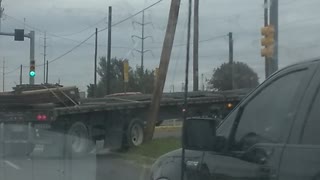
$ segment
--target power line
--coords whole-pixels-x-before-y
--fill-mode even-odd
[[[72,33],[64,35],[59,35],[63,37],[66,36],[73,36],[73,35],[81,33],[92,28],[94,28],[99,24],[103,22],[105,19],[106,21],[106,17],[103,18],[92,25],[77,32]]]
[[[141,13],[145,10],[149,9],[154,6],[158,4],[164,0],[160,0],[150,5],[134,14],[128,17],[113,24],[112,27],[115,26],[116,26],[136,16]],[[41,33],[43,33],[45,32],[38,28],[25,23],[18,19],[7,14],[4,14],[8,17],[18,22],[27,25],[25,26],[30,28],[29,29],[35,30]],[[83,43],[73,39],[68,38],[51,33],[47,32],[47,35],[63,39],[76,42],[78,43],[85,44]],[[87,28],[77,32],[76,32],[72,34],[71,35],[77,34],[91,28]],[[102,22],[106,17],[105,16],[102,20],[98,21],[95,25],[96,25]],[[101,32],[108,29],[108,27],[105,28],[98,31],[99,32]],[[112,47],[115,48],[124,48],[129,49],[131,48],[123,47]],[[86,43],[86,44],[94,46],[94,44],[92,43]],[[104,45],[98,45],[101,46],[106,46]],[[69,35],[65,35],[68,36],[70,36]]]
[[[207,39],[201,40],[200,39],[199,43],[203,43],[206,42],[211,41],[222,38],[222,37],[226,37],[228,35],[218,35],[220,36],[215,36]],[[185,46],[188,44],[186,43],[182,44],[176,44],[172,46],[177,47]],[[159,47],[150,47],[150,49],[153,49],[162,48],[162,46],[157,46]],[[193,42],[189,43],[192,44],[193,44]]]
[[[43,33],[45,32],[40,29],[36,27],[30,25],[16,18],[5,13],[3,13],[6,17],[10,18],[26,26],[26,28],[27,26],[29,30],[33,30]]]
[[[146,10],[149,9],[154,6],[158,4],[164,0],[160,0],[156,2],[137,12],[134,14],[126,18],[115,23],[111,25],[111,27],[116,26],[136,16]],[[108,27],[104,28],[98,31],[99,32],[100,32],[104,31],[108,29]]]
[[[87,41],[96,34],[94,33],[91,34],[91,35],[81,42],[72,48],[68,51],[53,59],[48,62],[51,63],[56,61],[60,59],[73,51],[79,47]],[[141,13],[145,10],[150,8],[154,6],[164,0],[160,0],[156,2],[147,7],[142,10],[141,10],[133,15],[130,16],[120,21],[113,24],[112,26],[115,26],[120,24],[124,22]],[[6,73],[7,74],[11,73],[19,69],[20,67],[20,66],[15,69]],[[43,32],[37,28],[32,27],[28,25],[26,26],[33,28],[31,29],[37,30],[41,32]],[[40,65],[36,65],[36,67],[44,66],[46,64],[38,64]],[[109,28],[107,27],[97,32],[100,32],[105,30]],[[25,67],[29,67],[27,66],[22,66]],[[14,17],[9,16],[12,18]],[[20,20],[15,19],[18,21]],[[58,35],[53,35],[56,36]],[[60,37],[63,38],[65,37]]]
[[[107,18],[105,17],[101,19],[92,25],[77,32],[72,33],[64,35],[58,35],[51,33],[48,32],[48,35],[55,37],[56,37],[69,40],[73,41],[77,41],[72,39],[66,38],[64,37],[66,36],[70,36],[81,33],[89,29],[94,27],[102,22]],[[5,13],[3,13],[5,16],[10,18],[20,23],[25,25],[30,30],[36,30],[37,32],[44,33],[45,31],[41,29],[26,23],[20,20],[19,19]]]
[[[20,66],[18,66],[18,67],[10,71],[4,73],[5,75],[10,74],[20,69]]]
[[[94,33],[92,34],[80,43],[72,48],[68,51],[53,59],[48,62],[51,63],[60,59],[73,51],[79,47],[87,41],[96,34]],[[42,66],[46,64],[39,64],[41,65],[36,65],[38,66]]]
[[[60,59],[66,55],[70,53],[74,50],[81,46],[83,44],[88,40],[96,34],[94,33],[92,34],[87,38],[83,41],[81,42],[77,45],[68,51],[54,59],[50,60],[49,63],[51,63]],[[124,22],[141,13],[145,10],[150,8],[154,6],[164,0],[160,0],[156,2],[147,7],[142,10],[141,10],[133,15],[130,16],[113,24],[112,26],[115,26]],[[109,28],[105,28],[99,31],[98,32],[104,31],[105,30]],[[39,64],[41,65],[37,65],[37,66],[41,66],[46,64]]]

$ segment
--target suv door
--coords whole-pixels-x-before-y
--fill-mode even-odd
[[[204,156],[203,162],[209,171],[213,179],[276,179],[278,174],[278,168],[283,147],[287,141],[290,133],[293,122],[293,116],[296,111],[297,106],[303,95],[314,70],[311,66],[301,65],[285,69],[280,72],[267,81],[262,85],[242,103],[238,107],[225,121],[217,131],[217,135],[226,137],[229,143],[226,151],[220,152],[207,152]]]
[[[306,179],[311,180],[316,180],[320,179],[320,113],[319,109],[320,105],[320,69],[311,84],[307,92],[303,102],[300,104],[299,113],[296,118],[295,131],[293,132],[289,142],[286,145],[283,154],[281,166],[280,171],[280,179],[287,180],[302,180]]]

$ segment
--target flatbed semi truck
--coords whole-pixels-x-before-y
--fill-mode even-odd
[[[15,88],[14,91],[0,94],[0,143],[4,152],[6,151],[27,154],[32,152],[36,144],[43,144],[47,151],[57,149],[61,143],[61,139],[57,140],[57,137],[50,136],[50,132],[66,135],[64,142],[64,148],[68,153],[79,155],[89,152],[92,148],[97,140],[104,140],[105,147],[114,148],[128,148],[132,146],[137,146],[143,143],[145,135],[144,131],[148,115],[151,102],[151,95],[135,93],[109,95],[103,98],[88,98],[80,99],[77,87],[48,86],[40,85],[35,88]],[[190,92],[188,95],[188,116],[205,116],[222,118],[228,114],[232,109],[250,90],[246,89],[217,92]],[[182,111],[184,102],[183,93],[164,93],[160,105],[159,117],[155,120],[159,126],[163,120],[170,119],[178,119],[182,117]]]

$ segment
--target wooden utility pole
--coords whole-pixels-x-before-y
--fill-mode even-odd
[[[3,77],[3,81],[2,83],[3,87],[2,85],[3,89],[3,93],[5,89],[5,58],[3,58],[3,71],[2,69],[3,75],[2,73]]]
[[[230,32],[228,33],[229,39],[229,63],[231,70],[231,89],[234,89],[235,88],[234,75],[234,68],[233,53],[233,41],[232,32]]]
[[[264,27],[268,26],[269,25],[268,18],[268,0],[264,0]],[[270,75],[270,68],[271,62],[270,58],[266,57],[265,58],[265,78],[268,78]]]
[[[203,87],[205,87],[204,82],[204,74],[202,72],[201,77],[201,82],[202,86],[202,90],[203,92],[205,88]]]
[[[198,55],[199,49],[199,0],[194,0],[194,28],[193,45],[193,91],[198,91],[199,89],[199,68],[198,70],[199,62],[198,57],[200,56]]]
[[[108,50],[107,55],[107,77],[106,82],[107,80],[106,84],[107,88],[106,91],[107,89],[107,95],[110,94],[110,83],[111,77],[110,79],[111,74],[110,73],[111,69],[110,65],[111,67],[111,37],[112,21],[112,7],[110,6],[109,5],[108,22],[108,43],[107,52]]]
[[[46,84],[48,84],[48,80],[49,70],[49,62],[47,59],[46,64]]]
[[[163,45],[162,54],[161,52],[159,71],[157,82],[155,88],[153,92],[152,101],[150,108],[150,112],[145,130],[145,134],[146,136],[145,141],[149,141],[152,140],[154,131],[155,125],[158,119],[159,109],[165,83],[170,59],[173,45],[178,18],[180,6],[180,0],[171,0],[171,4],[170,9],[168,21],[166,32]]]
[[[22,85],[22,77],[23,69],[23,65],[21,63],[20,68],[20,85]]]
[[[93,96],[96,97],[97,95],[97,54],[98,38],[98,30],[96,27],[95,34],[95,47],[94,62],[94,83]]]

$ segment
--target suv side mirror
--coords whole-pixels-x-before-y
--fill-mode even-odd
[[[217,137],[216,134],[216,127],[218,126],[219,122],[219,121],[215,119],[205,118],[189,118],[191,119],[187,119],[184,123],[183,142],[183,144],[184,148],[189,150],[208,151],[214,151],[220,149],[224,145],[226,141],[224,137]]]

